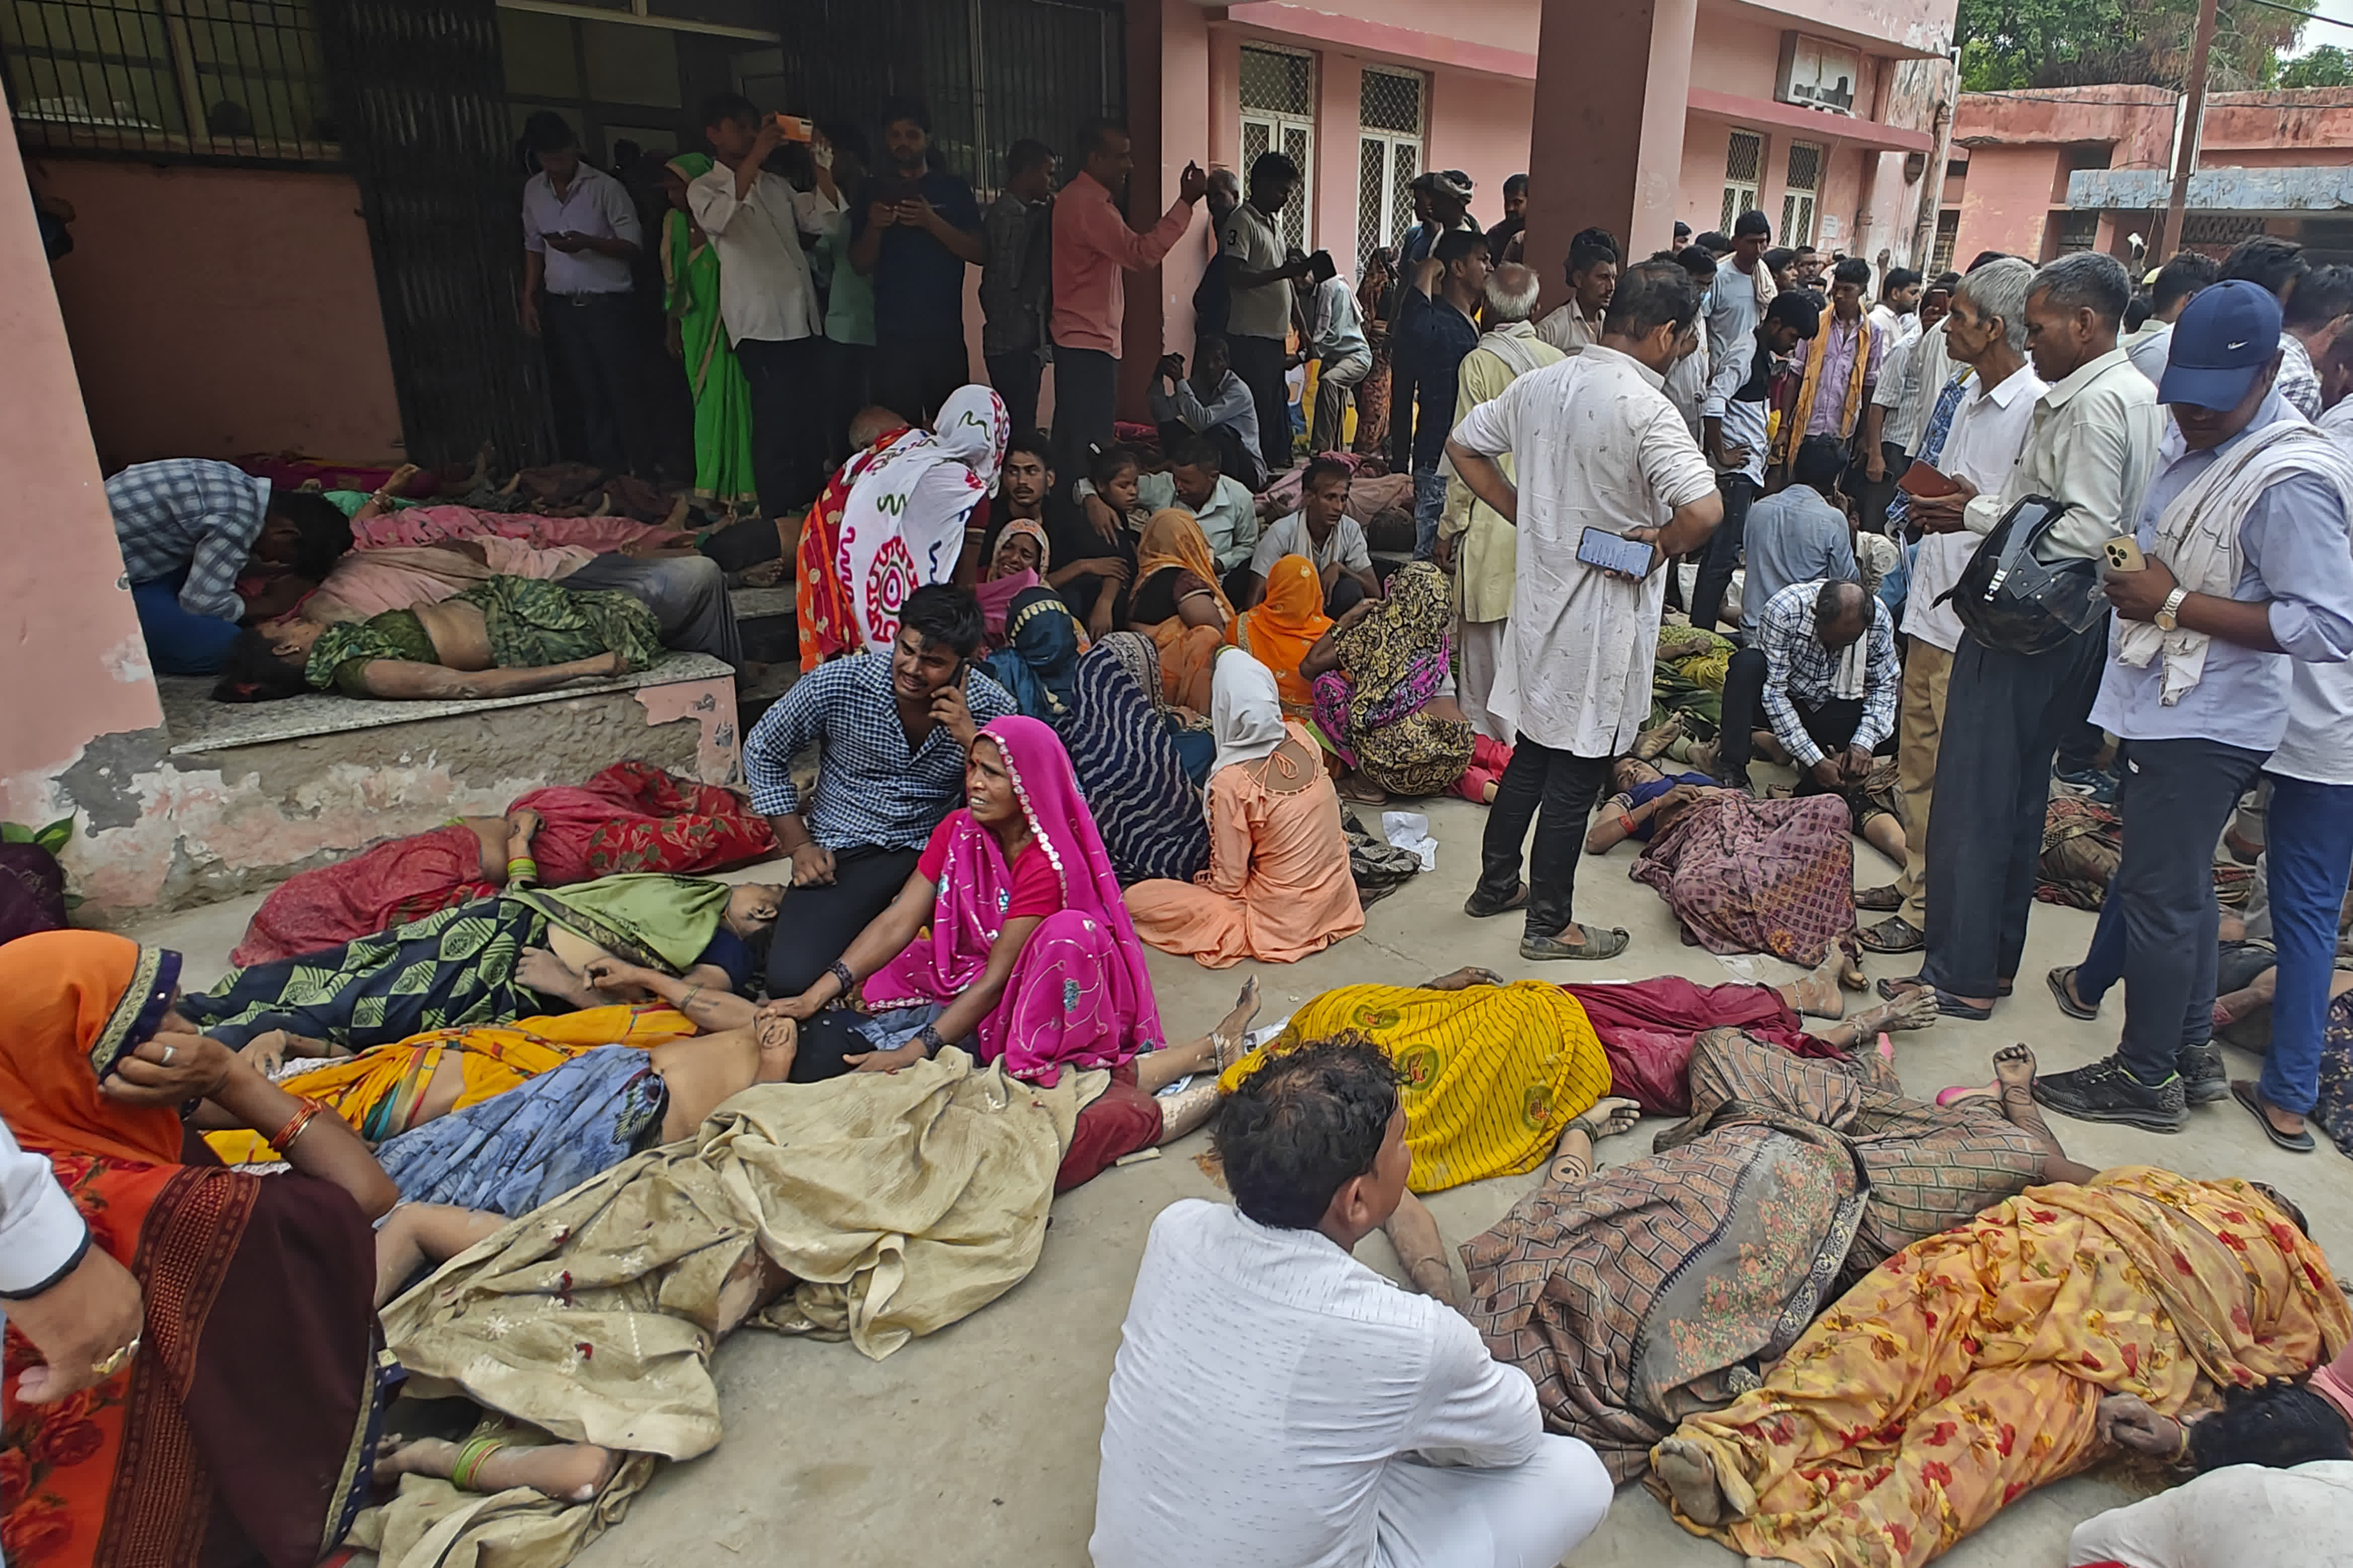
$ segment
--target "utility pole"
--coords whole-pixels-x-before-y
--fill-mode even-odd
[[[2189,183],[2198,159],[2202,138],[2202,124],[2211,49],[2217,25],[2217,0],[2200,0],[2195,32],[2181,128],[2178,137],[2171,188],[2165,222],[2147,255],[2158,265],[2179,248],[2184,227]]]

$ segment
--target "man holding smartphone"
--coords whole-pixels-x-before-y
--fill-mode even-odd
[[[525,265],[520,314],[526,333],[545,338],[561,453],[613,472],[635,471],[643,454],[636,449],[645,426],[637,392],[643,374],[633,314],[632,263],[642,244],[642,226],[633,201],[619,181],[582,159],[575,135],[562,116],[543,110],[531,117],[524,137],[541,170],[525,184],[522,203]]]
[[[1489,812],[1480,881],[1464,908],[1475,919],[1525,910],[1521,955],[1530,960],[1610,958],[1629,944],[1625,930],[1594,931],[1573,921],[1571,901],[1587,819],[1607,784],[1611,760],[1630,749],[1647,719],[1664,587],[1656,563],[1704,544],[1724,514],[1713,472],[1663,387],[1666,371],[1697,346],[1701,290],[1681,265],[1658,261],[1629,268],[1610,300],[1599,341],[1557,364],[1520,376],[1498,397],[1470,411],[1445,447],[1463,485],[1516,530],[1514,594],[1506,647],[1511,658],[1488,706],[1516,731],[1516,749]],[[1600,529],[1650,548],[1648,572],[1639,579],[1584,564],[1576,558],[1586,529]],[[1536,833],[1524,885],[1521,855],[1532,823]],[[1494,459],[1513,455],[1516,485]]]

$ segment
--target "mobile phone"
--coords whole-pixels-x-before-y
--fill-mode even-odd
[[[785,140],[789,142],[808,142],[813,140],[813,122],[809,118],[775,113],[769,117],[781,132]]]
[[[2143,570],[2147,563],[2132,535],[2121,535],[2107,541],[2102,547],[2105,559],[2109,569],[2116,572],[2129,572]]]
[[[1336,276],[1337,268],[1328,250],[1319,250],[1308,258],[1311,279],[1317,284],[1326,281]]]
[[[1605,529],[1588,526],[1582,531],[1576,558],[1585,564],[1637,578],[1646,577],[1653,566],[1656,552],[1652,544],[1630,539]]]

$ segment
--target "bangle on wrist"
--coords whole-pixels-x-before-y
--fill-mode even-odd
[[[844,961],[838,960],[828,967],[828,973],[837,982],[839,987],[837,1001],[847,1004],[855,990],[858,979]]]
[[[699,984],[690,986],[676,1005],[679,1012],[691,1017],[689,1010],[695,1000],[706,988]]]
[[[926,1022],[916,1033],[913,1041],[922,1047],[924,1056],[928,1058],[945,1047],[947,1043],[941,1036],[934,1024]]]
[[[305,1097],[301,1100],[297,1111],[269,1141],[269,1146],[283,1157],[289,1154],[292,1144],[307,1128],[311,1121],[327,1109],[320,1101]]]
[[[510,858],[507,864],[508,879],[511,883],[520,881],[537,881],[540,876],[540,869],[534,858],[527,856]]]

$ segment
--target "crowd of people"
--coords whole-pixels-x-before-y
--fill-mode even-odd
[[[413,469],[355,491],[190,458],[133,466],[107,489],[156,668],[215,678],[216,697],[491,698],[641,671],[673,647],[744,663],[713,535],[772,520],[796,604],[799,676],[744,735],[742,794],[628,763],[292,878],[264,901],[218,984],[184,991],[179,956],[101,932],[34,929],[0,946],[16,1027],[0,1046],[0,1295],[12,1313],[0,1544],[26,1564],[144,1554],[308,1568],[372,1500],[421,1527],[463,1493],[617,1508],[652,1468],[719,1441],[712,1348],[747,1320],[836,1334],[877,1357],[987,1305],[1035,1264],[1050,1196],[1207,1125],[1232,1204],[1177,1203],[1153,1221],[1108,1392],[1092,1553],[1102,1563],[1556,1564],[1638,1478],[1686,1525],[1756,1559],[1916,1568],[2036,1486],[2125,1452],[2200,1477],[2078,1531],[2077,1561],[2167,1568],[2327,1561],[2353,1472],[2353,1314],[2295,1203],[2261,1184],[2071,1161],[2043,1113],[2179,1132],[2195,1105],[2235,1100],[2284,1151],[2353,1132],[2353,985],[2333,980],[2353,855],[2353,276],[2269,237],[2132,277],[2110,256],[1984,257],[1944,276],[1774,243],[1761,212],[1638,261],[1599,227],[1532,258],[1520,175],[1485,231],[1459,172],[1414,181],[1415,227],[1349,279],[1280,239],[1299,173],[1282,154],[1183,180],[1149,229],[1124,216],[1128,135],[1091,120],[1073,157],[1018,142],[989,206],[935,157],[921,104],[887,105],[876,137],[709,102],[709,149],[659,163],[659,222],[550,115],[529,129],[524,322],[545,338],[568,457],[645,478],[634,302],[655,227],[667,321],[693,395],[694,478],[659,523],[590,508],[415,503]],[[1216,1022],[1163,1020],[1146,948],[1208,968],[1299,962],[1361,931],[1372,896],[1350,805],[1453,793],[1486,808],[1470,918],[1518,914],[1525,961],[1610,961],[1635,939],[1576,917],[1578,862],[1624,844],[1691,943],[1798,965],[1788,985],[1512,983],[1483,970],[1321,993],[1255,1040],[1256,980]],[[2126,986],[2116,1053],[2048,1072],[2011,1047],[1985,1089],[1906,1094],[1883,1032],[1995,1016],[2017,982],[2056,792],[2126,826],[2087,952],[2046,982],[2073,1017]],[[1203,203],[1213,237],[1190,348],[1154,365],[1143,426],[1115,423],[1125,283],[1184,242]],[[2215,845],[2257,860],[2268,973],[2225,969]],[[1451,1262],[1422,1193],[1535,1172],[1535,1186]],[[400,1368],[471,1403],[379,1445]],[[2261,1005],[2271,1033],[2260,1079],[2229,1079],[2216,1031]],[[1646,1113],[1683,1118],[1644,1156],[1602,1171],[1594,1148]],[[1863,952],[1920,956],[1851,1017]],[[965,268],[980,268],[985,384],[965,344]],[[1409,1289],[1349,1256],[1381,1230]],[[267,1356],[280,1393],[265,1413],[240,1383]],[[1857,889],[1858,837],[1894,879]]]

